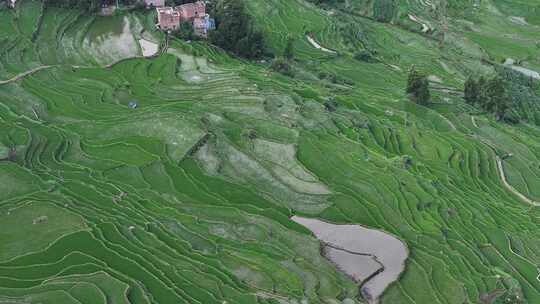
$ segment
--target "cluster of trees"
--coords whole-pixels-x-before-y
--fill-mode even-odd
[[[327,7],[336,6],[340,4],[346,4],[346,0],[308,0],[308,1],[320,6]]]
[[[376,57],[374,56],[374,52],[371,51],[366,49],[364,49],[359,51],[354,54],[353,58],[359,61],[361,61],[369,63],[377,62],[378,61]]]
[[[182,22],[179,27],[179,28],[173,31],[172,34],[173,35],[178,38],[185,40],[193,40],[198,38],[195,34],[193,24],[190,22]]]
[[[102,1],[100,0],[46,0],[48,6],[67,8],[75,8],[84,9],[86,10],[93,11],[97,10],[100,6]]]
[[[275,71],[279,72],[290,77],[294,77],[294,72],[291,64],[294,58],[294,40],[290,37],[289,37],[283,52],[283,58],[275,58],[272,63],[271,68]]]
[[[191,3],[195,2],[195,0],[166,0],[165,3],[166,6],[174,7],[180,5],[184,4]]]
[[[216,24],[216,30],[211,32],[209,38],[212,43],[226,50],[248,59],[256,59],[261,57],[266,54],[266,47],[263,34],[260,30],[256,28],[251,16],[247,12],[245,5],[244,0],[218,0],[211,8],[211,15],[215,18]]]
[[[379,0],[373,2],[373,15],[375,19],[376,20],[380,22],[391,22],[395,14],[396,8],[396,0]]]
[[[481,109],[486,112],[494,114],[497,120],[509,123],[519,123],[521,120],[535,123],[540,125],[540,83],[532,78],[507,68],[501,67],[496,69],[497,73],[493,76],[489,77],[482,76],[478,77],[469,77],[466,81],[464,87],[464,98],[467,103]],[[410,71],[407,82],[406,91],[412,101],[422,105],[426,105],[430,102],[431,96],[429,88],[429,81],[427,76],[416,70],[413,65]]]
[[[82,9],[90,11],[96,11],[100,8],[102,4],[112,5],[116,5],[117,0],[44,0],[47,6],[67,8],[73,8]],[[134,5],[138,8],[143,8],[146,6],[142,0],[118,0],[118,4],[125,5]]]
[[[429,82],[426,75],[423,74],[416,70],[414,66],[410,70],[407,82],[406,92],[410,97],[415,102],[422,105],[426,105],[430,102],[431,96],[429,89]]]
[[[466,102],[472,105],[477,106],[490,113],[494,113],[497,119],[515,123],[519,122],[519,118],[514,113],[511,108],[510,101],[503,78],[498,75],[489,79],[482,76],[478,78],[470,77],[466,80],[464,88],[464,98]]]

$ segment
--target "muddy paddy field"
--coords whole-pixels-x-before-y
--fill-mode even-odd
[[[338,225],[325,222],[320,220],[293,216],[292,220],[308,228],[322,242],[322,254],[336,265],[336,267],[351,277],[360,284],[360,289],[363,297],[371,303],[378,303],[379,298],[387,287],[397,279],[405,268],[405,264],[408,254],[407,246],[400,239],[381,231],[367,228],[357,225]]]

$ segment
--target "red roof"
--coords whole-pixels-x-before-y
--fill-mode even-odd
[[[180,14],[172,8],[170,7],[161,7],[163,8],[158,7],[156,9],[158,13],[158,21],[160,28],[166,30],[173,29],[178,27],[180,23]]]
[[[180,13],[182,21],[183,20],[191,20],[195,18],[196,17],[201,17],[205,16],[206,12],[205,10],[206,6],[206,4],[202,1],[196,1],[198,2],[185,4],[176,7],[175,9]]]

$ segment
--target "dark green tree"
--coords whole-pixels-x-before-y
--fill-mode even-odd
[[[373,3],[373,14],[375,19],[380,22],[389,22],[393,19],[395,12],[396,5],[395,0],[375,0]]]
[[[480,76],[477,82],[478,89],[478,93],[477,100],[480,106],[483,107],[487,100],[488,99],[486,89],[488,80],[483,76]]]
[[[364,49],[356,53],[355,52],[354,59],[365,62],[372,63],[370,62],[375,62],[377,61],[372,52],[368,50]]]
[[[472,105],[476,104],[479,102],[480,90],[479,82],[472,77],[469,77],[466,81],[464,85],[464,98],[466,102]]]
[[[285,59],[290,61],[291,60],[294,58],[294,41],[292,37],[289,37],[287,41],[286,48],[285,46],[284,53],[284,57]]]
[[[265,49],[265,44],[262,32],[255,28],[252,18],[246,11],[244,0],[218,0],[213,6],[211,13],[214,17],[216,22],[216,30],[211,32],[210,37],[210,41],[214,44],[226,50],[245,58],[252,59],[261,57],[264,53]]]
[[[288,61],[287,61],[282,58],[277,58],[273,60],[271,67],[271,69],[275,71],[283,74],[290,77],[294,77],[294,72],[291,66]]]
[[[496,118],[511,123],[518,123],[520,120],[519,113],[511,107],[511,99],[507,87],[508,82],[499,75],[498,75],[488,80],[488,79],[481,77],[477,80],[469,77],[465,83],[464,90],[464,98],[467,103],[478,106],[488,112],[495,114]]]
[[[412,67],[409,73],[406,91],[409,95],[412,100],[419,104],[423,105],[427,105],[431,98],[427,76],[419,72],[413,67]]]
[[[509,107],[507,103],[508,99],[505,88],[503,79],[497,76],[488,81],[486,87],[487,101],[484,108],[488,111],[495,113],[497,119],[503,119],[506,112]]]

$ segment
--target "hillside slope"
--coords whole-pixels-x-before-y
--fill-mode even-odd
[[[372,0],[329,1],[319,5],[303,0],[249,0],[247,6],[273,52],[280,56],[290,38],[294,44],[293,78],[273,71],[267,61],[244,61],[204,42],[165,41],[165,36],[155,30],[153,12],[126,12],[110,17],[97,17],[81,11],[47,7],[34,0],[21,0],[13,11],[0,5],[0,218],[0,302],[61,303],[364,303],[356,283],[321,255],[321,245],[310,231],[290,219],[293,214],[337,223],[357,224],[388,232],[405,242],[409,252],[404,273],[384,293],[379,303],[441,304],[492,303],[540,303],[540,208],[540,127],[531,122],[507,125],[465,103],[461,94],[466,77],[472,74],[493,74],[507,57],[519,61],[522,67],[540,72],[538,1],[400,1],[388,19],[376,21]],[[430,75],[432,102],[427,106],[416,105],[405,95],[407,72],[412,65]],[[140,39],[160,45],[158,56],[143,58]],[[360,52],[368,52],[373,60],[358,60]]]

